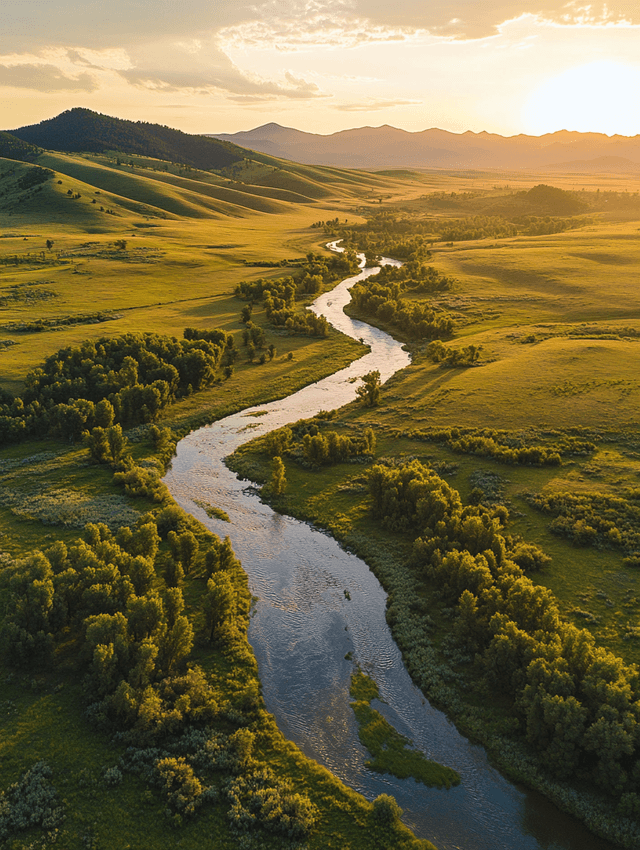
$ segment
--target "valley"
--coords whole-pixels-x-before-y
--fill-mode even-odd
[[[136,846],[152,832],[156,846],[196,846],[204,829],[222,846],[280,846],[365,847],[373,830],[380,847],[422,847],[386,801],[369,803],[284,740],[262,702],[255,658],[246,638],[251,600],[245,573],[223,544],[224,518],[215,534],[177,508],[161,481],[180,437],[232,413],[280,399],[350,364],[368,351],[364,343],[304,319],[306,306],[355,269],[353,252],[364,252],[371,267],[382,254],[404,262],[356,285],[348,315],[388,331],[405,345],[412,361],[380,388],[379,400],[362,398],[239,448],[229,464],[264,487],[262,496],[278,511],[316,523],[365,560],[389,595],[386,617],[413,681],[511,777],[538,789],[602,836],[603,846],[636,847],[640,808],[636,764],[637,693],[640,424],[638,266],[640,217],[637,178],[621,175],[437,170],[366,172],[289,162],[227,145],[222,150],[232,161],[209,168],[185,147],[183,161],[159,158],[155,148],[104,149],[56,150],[40,135],[21,134],[0,147],[0,273],[1,505],[4,709],[0,788],[8,789],[39,759],[47,760],[66,813],[25,827],[2,821],[16,848],[61,839],[68,847]],[[555,614],[531,627],[518,620],[518,662],[496,636],[513,634],[489,584],[443,579],[442,558],[453,571],[452,552],[465,553],[507,593],[500,567]],[[375,474],[404,498],[399,475],[446,494],[461,515],[492,530],[486,547],[435,527],[425,510],[409,500],[393,522],[391,508],[376,508]],[[571,669],[572,685],[547,684],[549,699],[575,705],[581,732],[559,741],[531,692],[544,681],[530,678],[546,663],[566,677],[569,640],[580,640],[590,658],[589,676]],[[86,359],[139,334],[153,334],[174,352],[154,378],[145,353],[103,363],[111,394],[98,395]],[[106,686],[95,659],[117,639],[96,636],[92,659],[87,642],[95,617],[127,620],[127,647]],[[190,646],[173,664],[165,662],[173,591],[179,589]],[[83,573],[88,549],[111,565],[143,557],[149,576],[140,584],[130,564],[100,584]],[[24,620],[23,574],[43,583],[51,597],[39,603],[38,628]],[[165,620],[146,633],[134,624],[135,599],[162,600]],[[251,827],[228,811],[251,811],[250,782],[277,803],[273,819],[261,808]],[[157,406],[121,413],[115,395],[145,391],[156,380]],[[183,376],[180,357],[198,350],[209,365],[197,383]],[[48,647],[49,664],[17,646],[14,626]],[[204,727],[229,755],[204,762]],[[269,492],[274,455],[283,460],[286,488]],[[223,589],[236,600],[226,616],[211,614]],[[324,246],[337,238],[347,250],[341,267]],[[142,647],[156,643],[159,654],[142,675]],[[165,774],[141,753],[162,746]],[[371,432],[367,450],[339,449]],[[158,542],[143,546],[141,529],[152,525]],[[191,788],[192,803],[176,802],[176,787]],[[148,721],[152,691],[158,700],[156,726]],[[139,748],[137,767],[125,755],[126,744]],[[493,567],[483,554],[502,551]],[[105,811],[119,812],[117,831]]]

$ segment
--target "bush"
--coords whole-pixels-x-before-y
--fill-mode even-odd
[[[0,792],[0,840],[4,841],[11,835],[37,826],[49,830],[55,829],[64,820],[64,810],[59,802],[56,790],[50,785],[51,770],[45,761],[40,761],[22,775],[18,781],[10,786],[6,792]]]
[[[386,827],[391,826],[397,822],[401,817],[403,812],[394,797],[386,794],[380,794],[373,802],[373,819],[377,825]]]
[[[184,758],[165,758],[158,761],[155,767],[158,783],[166,796],[167,804],[171,812],[183,815],[191,815],[195,813],[196,809],[201,803],[203,788],[193,769]]]

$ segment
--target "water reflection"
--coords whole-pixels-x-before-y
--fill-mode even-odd
[[[265,702],[284,734],[305,752],[370,799],[381,793],[392,793],[404,811],[404,821],[421,837],[427,838],[444,850],[607,850],[612,846],[599,840],[539,795],[516,788],[489,765],[484,750],[465,739],[445,716],[430,705],[411,681],[385,621],[385,593],[364,562],[340,548],[333,538],[305,523],[276,514],[259,500],[254,490],[227,469],[222,459],[247,440],[317,412],[339,407],[356,398],[353,378],[377,368],[383,381],[410,362],[401,345],[383,332],[348,317],[341,308],[349,301],[348,287],[376,270],[366,269],[319,298],[312,307],[342,331],[369,344],[370,353],[343,370],[283,400],[235,414],[189,435],[178,444],[177,455],[165,480],[177,502],[220,536],[228,535],[248,575],[252,593],[259,597],[248,633],[258,661]],[[348,692],[353,663],[344,658],[348,654],[377,681],[383,702],[377,706],[390,722],[432,758],[455,768],[463,776],[461,785],[448,791],[427,788],[416,782],[373,773],[363,765],[367,755],[359,742]],[[224,508],[231,523],[211,519],[193,502],[196,498]],[[247,414],[265,414],[251,420],[248,430]]]

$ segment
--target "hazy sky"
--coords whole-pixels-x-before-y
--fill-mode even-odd
[[[42,120],[77,105],[120,117],[164,123],[191,132],[236,132],[272,121],[323,134],[355,126],[390,124],[413,131],[436,126],[457,132],[541,133],[564,129],[634,135],[640,133],[640,4],[635,0],[611,0],[606,4],[549,0],[229,0],[0,0],[0,128],[9,129]]]

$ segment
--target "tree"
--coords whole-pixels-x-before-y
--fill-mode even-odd
[[[155,769],[166,797],[169,808],[178,814],[192,815],[200,803],[203,790],[202,785],[189,764],[184,757],[166,757],[156,763]]]
[[[193,629],[187,617],[180,614],[160,642],[160,656],[162,669],[169,675],[184,661],[191,651],[193,644]]]
[[[378,404],[380,396],[381,380],[379,371],[376,370],[368,373],[362,377],[363,384],[356,389],[357,396],[368,406],[374,407]]]
[[[285,492],[287,484],[284,464],[280,456],[275,456],[273,459],[273,466],[271,478],[268,487],[270,493],[274,495],[281,495]]]
[[[203,609],[205,617],[205,622],[209,635],[209,641],[212,642],[216,631],[221,628],[234,617],[236,608],[236,594],[230,579],[226,573],[220,572],[207,581],[207,589],[203,599]]]
[[[47,239],[46,242],[46,246],[48,251],[51,251],[53,247],[54,243],[54,241],[50,239]]]
[[[385,794],[380,794],[373,802],[373,817],[375,822],[381,826],[388,827],[398,822],[402,814],[402,810],[393,796]]]
[[[196,560],[199,549],[199,544],[194,534],[190,531],[186,531],[178,537],[179,554],[179,558],[185,573],[188,575]]]

